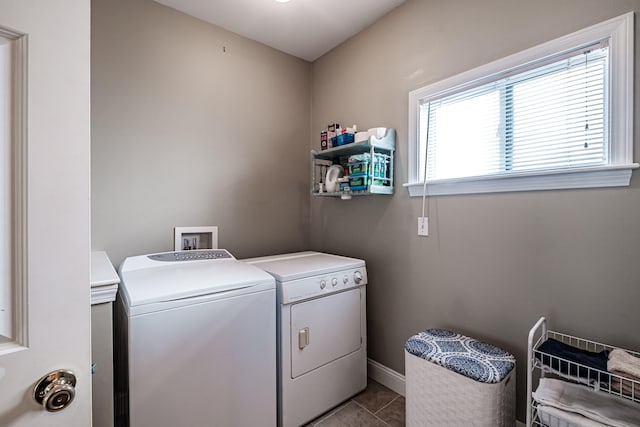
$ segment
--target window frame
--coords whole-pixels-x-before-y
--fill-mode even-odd
[[[633,162],[634,86],[634,11],[606,21],[457,75],[409,92],[408,183],[404,184],[411,197],[429,195],[465,194],[579,188],[589,188],[629,186],[632,170],[638,168],[638,164]],[[608,104],[609,124],[608,132],[609,150],[609,165],[517,173],[506,175],[455,178],[423,181],[419,177],[419,107],[421,100],[489,79],[510,70],[529,66],[553,56],[574,50],[604,40],[609,40],[609,100]]]

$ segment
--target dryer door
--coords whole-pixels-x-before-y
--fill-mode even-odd
[[[361,316],[361,287],[344,292],[292,305],[291,310],[291,365],[292,369],[291,377],[295,378],[360,349],[362,345]]]

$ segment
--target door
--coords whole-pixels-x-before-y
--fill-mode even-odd
[[[350,290],[291,305],[291,378],[296,378],[304,374],[360,349],[362,344],[361,317],[361,288]]]
[[[0,342],[0,425],[26,427],[91,426],[90,389],[90,289],[89,285],[90,239],[90,0],[0,0],[0,127],[0,188],[0,309],[3,313]],[[68,407],[58,412],[46,412],[33,398],[34,385],[43,375],[58,369],[70,369],[76,376],[75,398]]]

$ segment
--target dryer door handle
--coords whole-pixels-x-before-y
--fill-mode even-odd
[[[310,328],[306,327],[304,328],[299,330],[298,335],[298,345],[300,350],[304,349],[305,347],[309,345],[309,329]]]

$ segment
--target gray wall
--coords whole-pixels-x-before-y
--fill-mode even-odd
[[[92,246],[94,250],[105,250],[116,266],[126,256],[173,249],[173,226],[219,225],[219,245],[239,257],[305,249],[309,246],[308,146],[310,122],[310,64],[147,0],[93,0],[92,5]]]
[[[528,330],[540,316],[548,316],[552,328],[622,346],[640,349],[638,329],[640,322],[640,259],[636,248],[640,237],[640,186],[636,171],[630,188],[616,189],[576,190],[435,197],[430,199],[430,237],[417,237],[417,219],[421,211],[421,198],[410,199],[400,184],[407,181],[407,116],[409,91],[616,16],[640,8],[640,1],[568,0],[455,0],[410,0],[372,26],[313,63],[312,120],[312,147],[319,149],[319,132],[328,122],[357,123],[360,128],[378,126],[397,127],[396,195],[355,198],[348,202],[324,198],[311,199],[311,245],[315,249],[365,258],[370,274],[368,297],[369,357],[397,371],[404,372],[403,343],[409,336],[427,327],[447,327],[497,344],[513,352],[518,358],[518,418],[524,420],[526,344]],[[640,160],[640,144],[635,140],[635,161]]]

